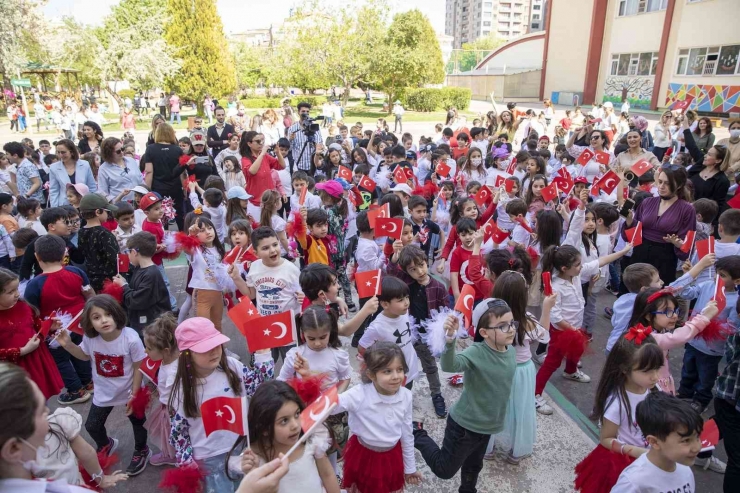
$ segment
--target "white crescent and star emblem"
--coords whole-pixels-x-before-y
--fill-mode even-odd
[[[603,188],[610,189],[612,188],[612,183],[613,184],[615,184],[613,186],[616,186],[616,179],[612,177],[605,181],[603,185],[599,185],[603,187]]]
[[[383,229],[387,229],[389,233],[395,233],[397,230],[397,225],[398,224],[394,223],[383,224]],[[393,229],[389,229],[391,225]]]
[[[474,296],[469,294],[465,296],[463,300],[463,304],[467,310],[472,310],[474,298]],[[468,306],[468,300],[470,300],[471,301],[470,306]]]
[[[281,339],[285,337],[287,333],[287,327],[284,323],[278,322],[274,322],[270,325],[275,325],[279,327],[281,330],[281,332],[279,336],[275,337],[277,339]],[[268,335],[270,334],[265,334]]]
[[[331,404],[330,398],[326,396],[322,396],[324,400],[324,406],[322,410],[317,415],[311,410],[309,410],[309,416],[314,422],[318,421],[322,414],[324,414],[330,406]]]
[[[385,209],[381,209],[377,217],[381,218],[385,218],[386,216],[386,211]]]
[[[232,407],[228,405],[224,405],[223,407],[230,412],[231,416],[231,419],[226,419],[227,423],[231,424],[235,423],[235,417],[236,419],[235,413]]]
[[[156,366],[155,364],[149,364],[154,362],[151,359],[147,358],[146,365],[147,369],[152,370],[154,370]]]

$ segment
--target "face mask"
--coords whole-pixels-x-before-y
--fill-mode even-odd
[[[729,131],[731,138],[735,139],[740,138],[740,129],[733,129]]]
[[[482,158],[472,158],[471,161],[473,165],[477,167],[478,165],[479,167],[482,162]]]
[[[25,461],[21,461],[21,466],[26,470],[30,472],[33,476],[39,477],[44,468],[41,465],[43,460],[40,452],[39,448],[34,446],[24,439],[19,437],[19,440],[35,452],[35,458],[31,460]]]

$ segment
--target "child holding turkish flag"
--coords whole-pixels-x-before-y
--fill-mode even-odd
[[[206,401],[220,397],[252,396],[263,382],[273,378],[274,364],[269,350],[256,351],[254,368],[247,368],[237,360],[227,356],[224,346],[230,339],[219,331],[210,320],[200,317],[193,317],[180,324],[174,332],[180,354],[168,404],[173,413],[171,420],[171,442],[175,448],[179,472],[169,473],[161,487],[176,483],[176,477],[195,477],[195,481],[202,477],[205,483],[205,491],[234,491],[238,485],[227,476],[223,466],[234,440],[234,433],[219,429],[207,435],[204,421],[219,421],[219,415],[201,415],[201,405]],[[224,415],[229,415],[229,408],[219,410]]]
[[[437,271],[440,275],[445,272],[445,264],[453,249],[460,246],[461,242],[458,236],[457,225],[458,221],[462,218],[468,218],[473,220],[477,226],[477,228],[481,228],[493,215],[496,209],[496,203],[492,201],[483,213],[479,210],[477,203],[470,197],[463,197],[455,200],[450,209],[450,223],[454,225],[451,230],[442,251],[441,260],[437,266]]]

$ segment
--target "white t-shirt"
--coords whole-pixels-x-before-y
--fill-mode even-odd
[[[283,218],[278,215],[271,215],[271,226],[273,230],[277,233],[284,232],[286,231],[286,222]],[[285,255],[288,253],[280,242],[281,255]]]
[[[377,341],[386,341],[395,343],[400,347],[404,355],[408,367],[407,382],[412,382],[419,374],[419,367],[417,355],[413,346],[414,336],[411,325],[412,321],[408,314],[395,318],[390,318],[380,313],[368,327],[359,342],[360,346],[367,348]]]
[[[163,364],[159,367],[157,388],[159,395],[159,399],[162,404],[168,405],[168,403],[174,382],[178,367],[178,359],[175,359],[174,361],[168,364]]]
[[[38,219],[33,221],[29,221],[22,216],[18,216],[18,223],[20,228],[30,228],[37,232],[38,236],[42,236],[47,234],[47,230],[43,226]]]
[[[696,492],[694,475],[690,467],[677,463],[674,472],[668,472],[654,465],[649,459],[647,454],[643,454],[630,465],[623,470],[616,485],[612,488],[611,493],[692,493]]]
[[[90,357],[93,370],[93,380],[95,387],[93,402],[96,406],[106,407],[126,404],[133,382],[133,363],[142,361],[146,356],[143,344],[135,330],[129,327],[124,327],[118,337],[112,341],[106,341],[100,336],[92,338],[84,336],[80,347],[83,352]]]
[[[292,263],[283,259],[280,265],[273,267],[266,267],[260,259],[252,263],[246,278],[246,282],[249,287],[253,287],[256,291],[257,307],[262,316],[270,315],[284,312],[288,310],[293,310],[294,314],[300,312],[300,306],[296,298],[296,293],[300,291],[299,280],[300,270]]]
[[[623,443],[630,445],[641,447],[647,447],[648,445],[636,421],[636,406],[648,396],[649,392],[647,390],[643,395],[626,392],[631,410],[632,423],[628,422],[626,409],[623,402],[620,406],[620,401],[616,393],[612,395],[608,398],[608,404],[604,413],[604,418],[619,426],[617,438]]]
[[[323,383],[323,388],[328,388],[333,386],[342,380],[350,380],[352,372],[350,365],[348,353],[342,349],[337,349],[328,347],[320,351],[314,351],[305,344],[300,346],[290,349],[285,358],[278,380],[286,381],[292,377],[302,378],[296,374],[293,366],[296,358],[296,353],[308,361],[310,371],[314,374],[324,374],[327,378]]]
[[[56,433],[47,433],[44,440],[44,446],[39,448],[38,468],[34,468],[33,473],[35,477],[57,481],[65,481],[73,486],[83,484],[78,465],[77,459],[69,443],[79,435],[84,419],[74,410],[68,407],[59,407],[48,418],[49,423],[57,433],[61,429],[61,437]]]

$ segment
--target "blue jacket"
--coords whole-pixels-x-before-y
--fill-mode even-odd
[[[57,207],[69,204],[66,195],[66,185],[71,182],[62,162],[58,161],[50,166],[49,171],[49,198],[51,207]],[[97,185],[88,162],[80,159],[77,162],[75,173],[75,183],[79,183],[87,185],[89,189],[93,193],[97,191]]]

